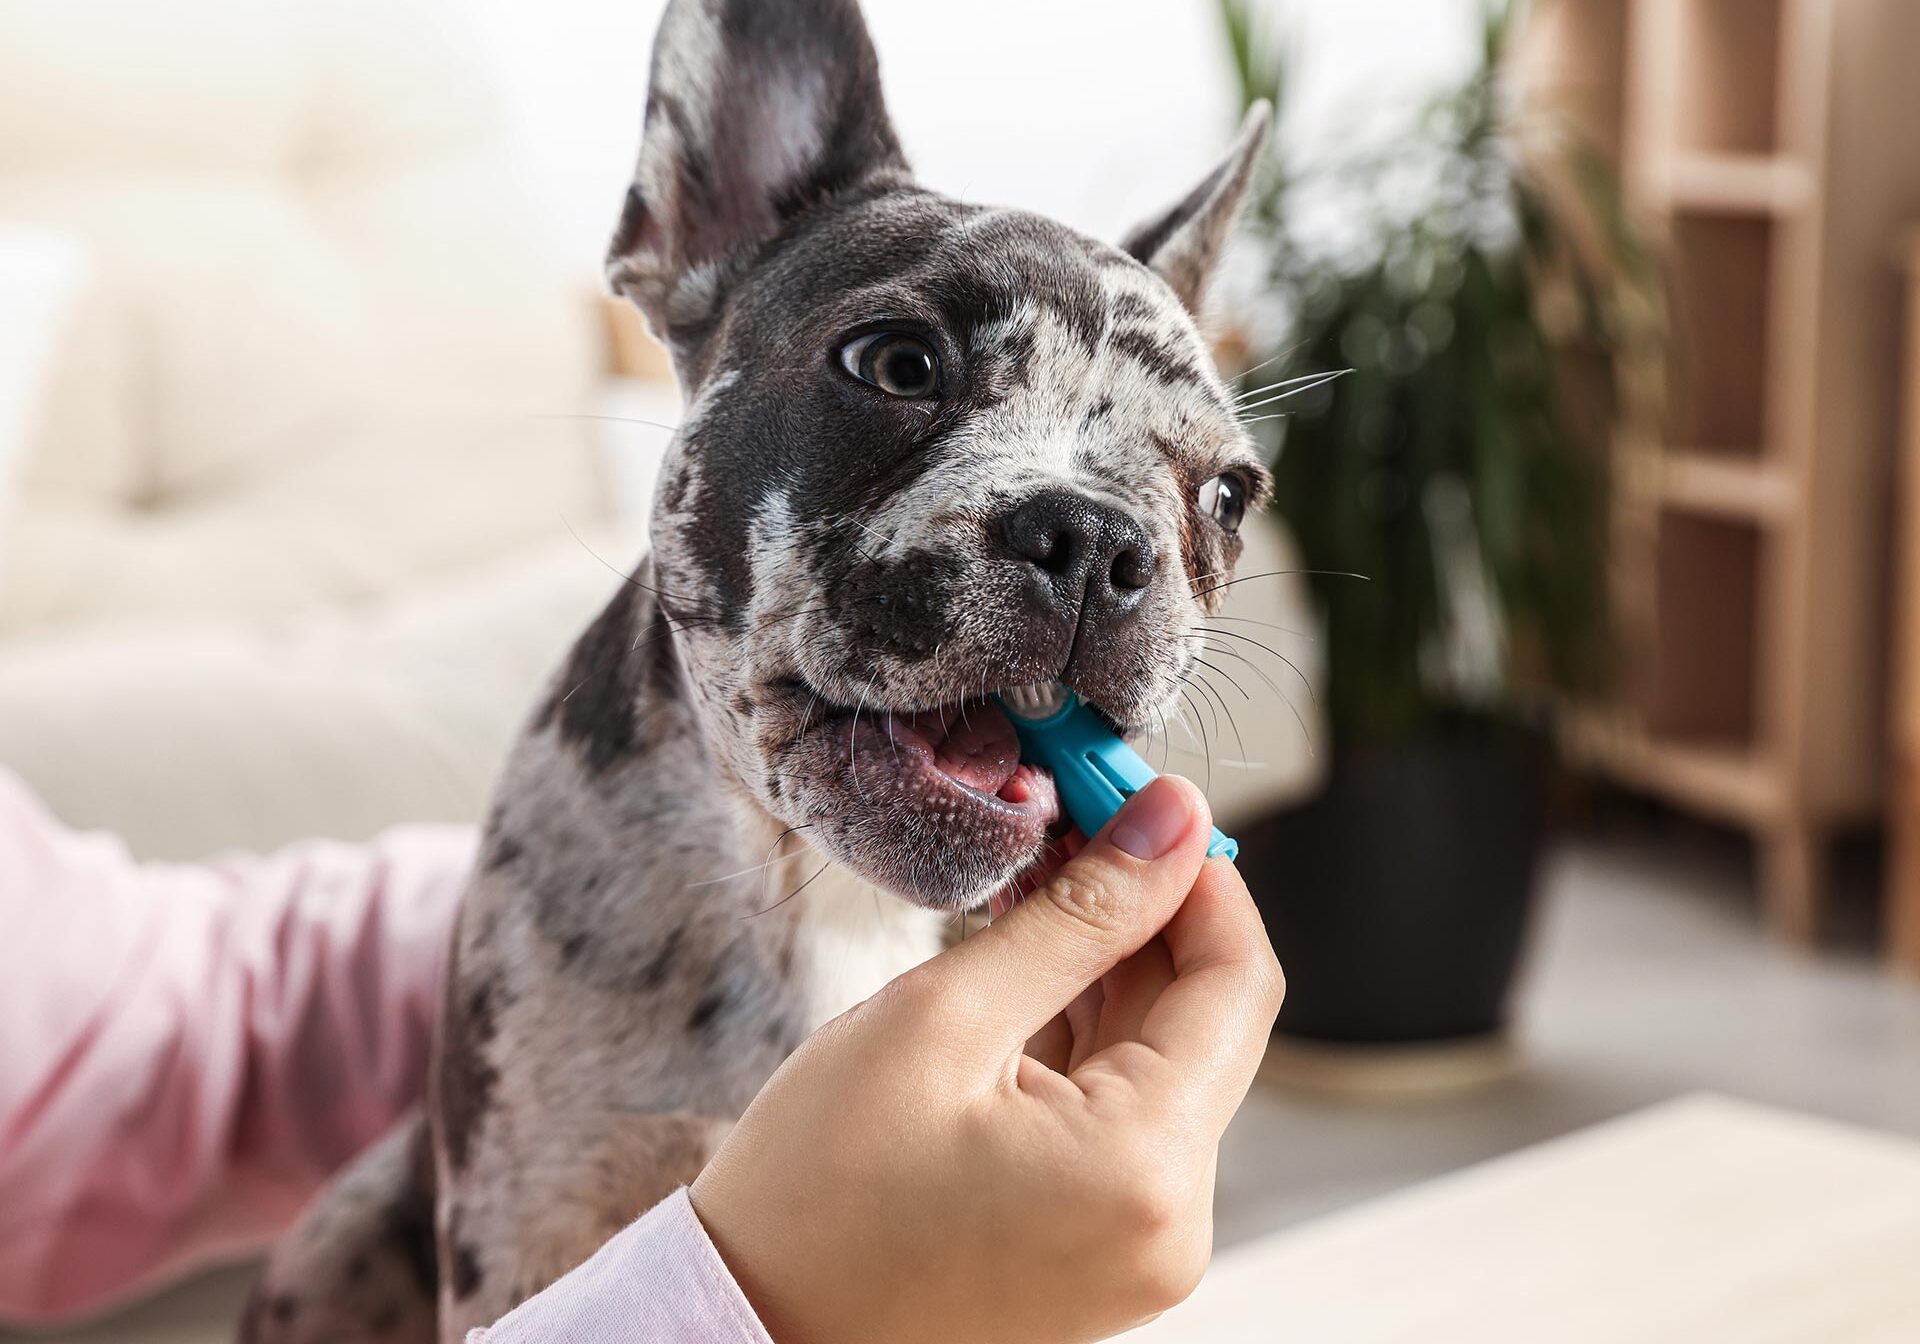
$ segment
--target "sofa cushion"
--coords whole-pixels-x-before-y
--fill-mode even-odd
[[[592,306],[551,259],[484,76],[459,45],[466,24],[452,0],[356,0],[264,5],[248,0],[12,0],[0,9],[0,219],[50,227],[86,240],[92,277],[51,372],[22,487],[39,506],[3,541],[16,579],[0,591],[0,633],[146,614],[255,615],[260,608],[364,597],[502,553],[526,538],[528,520],[593,510],[598,487],[585,434],[568,422],[595,367]],[[304,500],[316,526],[273,559],[231,525],[249,512],[274,531],[291,525],[292,501]],[[151,568],[139,582],[82,585],[60,571]],[[93,563],[71,547],[106,546]],[[202,545],[181,540],[204,523]]]
[[[43,229],[21,229],[0,224],[0,520],[4,520],[15,479],[15,467],[32,439],[37,439],[45,412],[48,373],[74,315],[75,299],[87,266],[85,250],[70,239]]]

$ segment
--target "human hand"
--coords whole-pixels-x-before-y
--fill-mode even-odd
[[[1045,1343],[1102,1339],[1181,1301],[1201,1278],[1211,1250],[1211,1203],[1219,1138],[1250,1084],[1282,997],[1283,978],[1245,885],[1229,862],[1203,859],[1212,824],[1204,798],[1189,781],[1164,776],[1137,795],[1088,846],[1013,911],[821,1029],[775,1074],[691,1189],[693,1207],[777,1344]]]

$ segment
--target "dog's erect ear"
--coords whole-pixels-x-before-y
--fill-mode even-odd
[[[607,261],[609,284],[640,306],[660,338],[678,347],[677,334],[702,327],[742,267],[796,215],[842,192],[888,177],[905,180],[906,164],[884,105],[876,55],[855,0],[670,0],[656,39],[639,160]]]
[[[1250,107],[1230,151],[1199,185],[1168,212],[1138,227],[1122,241],[1122,248],[1162,276],[1191,312],[1199,313],[1206,289],[1238,214],[1269,133],[1272,106],[1263,100]]]

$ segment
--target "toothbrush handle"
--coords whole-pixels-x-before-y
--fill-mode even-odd
[[[1106,824],[1126,800],[1158,776],[1154,770],[1085,705],[1079,705],[1061,721],[1048,725],[1044,732],[1030,734],[1022,725],[1015,723],[1026,747],[1044,760],[1051,769],[1066,812],[1087,836],[1092,836]],[[1210,857],[1238,858],[1238,843],[1215,827],[1206,853]]]

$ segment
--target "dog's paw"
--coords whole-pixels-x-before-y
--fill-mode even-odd
[[[276,1247],[250,1297],[237,1331],[237,1344],[434,1344],[437,1282],[432,1199],[424,1122],[416,1115],[370,1149],[327,1188]]]

